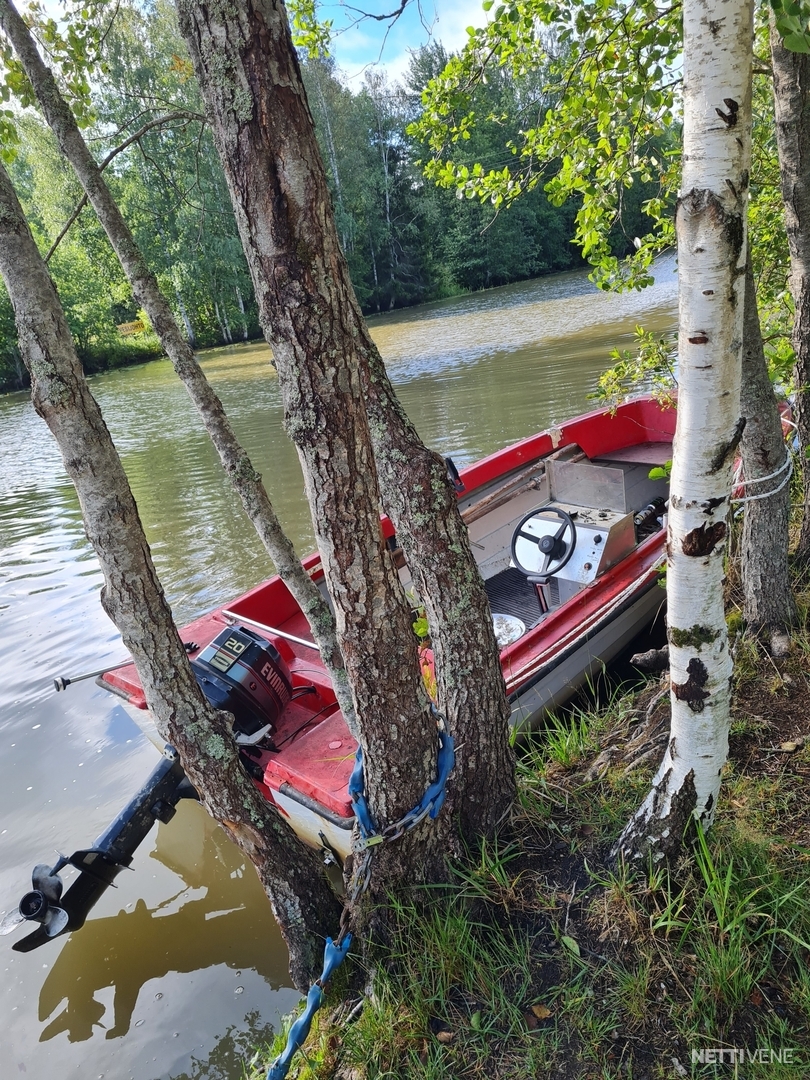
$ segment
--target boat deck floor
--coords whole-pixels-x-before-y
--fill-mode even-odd
[[[521,620],[529,631],[540,622],[542,616],[535,588],[527,580],[524,574],[514,567],[508,567],[485,582],[486,591],[493,614],[503,614],[513,616]]]

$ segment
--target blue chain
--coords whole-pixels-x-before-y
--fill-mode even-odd
[[[437,817],[446,796],[446,782],[455,762],[454,741],[446,731],[440,729],[437,774],[436,780],[430,785],[418,805],[397,822],[390,825],[381,833],[377,833],[364,791],[363,750],[358,746],[355,764],[349,780],[348,792],[353,802],[361,839],[353,845],[355,851],[362,851],[369,847],[387,840],[397,839],[428,816],[433,820]]]
[[[315,1012],[321,1007],[324,991],[324,986],[332,974],[342,963],[350,947],[352,935],[348,932],[342,942],[334,943],[331,938],[327,938],[324,956],[324,966],[321,976],[309,990],[305,1010],[290,1029],[285,1049],[272,1065],[267,1074],[267,1080],[284,1080],[287,1074],[294,1054],[307,1038]]]
[[[352,845],[356,855],[351,882],[348,891],[349,904],[344,910],[340,933],[336,942],[328,937],[325,949],[323,973],[310,989],[304,1011],[290,1029],[284,1051],[272,1064],[267,1074],[267,1080],[284,1080],[295,1053],[307,1038],[314,1015],[322,1004],[325,983],[344,960],[351,943],[352,936],[347,929],[350,906],[367,887],[370,879],[370,858],[373,847],[382,842],[396,839],[428,817],[435,820],[445,800],[447,780],[455,762],[454,741],[446,731],[443,718],[436,708],[431,706],[439,724],[439,744],[436,780],[428,788],[419,804],[396,823],[377,834],[364,791],[363,753],[359,746],[347,790],[353,802],[360,838]]]

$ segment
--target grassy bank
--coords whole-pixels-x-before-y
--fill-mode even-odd
[[[807,651],[799,634],[791,657],[775,662],[754,639],[739,639],[730,755],[715,828],[671,873],[660,869],[632,878],[608,864],[611,844],[644,794],[668,734],[668,693],[656,682],[633,696],[618,696],[601,712],[576,711],[555,723],[528,748],[520,763],[520,798],[512,818],[499,837],[476,848],[456,870],[455,885],[401,899],[396,909],[396,939],[371,976],[369,997],[333,987],[306,1047],[289,1074],[302,1078],[529,1078],[810,1077],[810,815],[807,796],[810,758],[810,698]],[[281,1038],[254,1058],[252,1076],[259,1077],[283,1046]]]
[[[79,358],[86,375],[94,374],[148,362],[164,355],[157,337],[152,333],[144,333],[136,337],[110,343],[100,346],[90,346],[78,349]],[[0,355],[0,393],[8,393],[28,389],[30,385],[30,379],[14,346],[14,350],[8,349]]]

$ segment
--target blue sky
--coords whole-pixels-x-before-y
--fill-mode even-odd
[[[433,36],[450,51],[459,49],[467,39],[466,27],[483,25],[486,19],[481,0],[422,0],[421,7],[412,0],[396,23],[392,25],[386,39],[387,24],[368,19],[352,25],[359,18],[356,8],[379,14],[399,7],[399,0],[351,0],[347,3],[338,3],[333,0],[323,0],[318,10],[321,18],[332,20],[334,33],[332,53],[350,86],[361,83],[364,69],[371,64],[377,64],[385,69],[392,81],[398,79],[408,67],[409,51],[417,49]]]

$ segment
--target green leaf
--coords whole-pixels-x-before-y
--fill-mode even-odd
[[[783,43],[786,49],[790,51],[802,54],[806,54],[810,53],[810,36],[803,34],[790,33],[783,38]]]
[[[562,936],[560,940],[564,947],[575,956],[578,958],[580,957],[580,949],[578,943],[572,938],[568,936]]]

